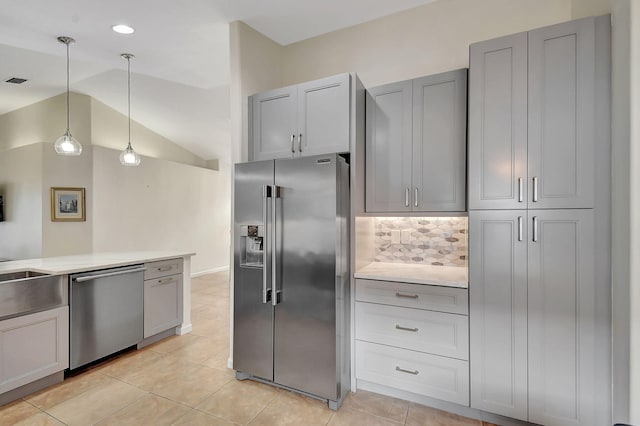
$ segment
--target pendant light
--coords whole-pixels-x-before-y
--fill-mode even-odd
[[[67,79],[66,93],[67,97],[66,101],[67,109],[67,125],[66,132],[61,137],[57,139],[54,145],[54,148],[57,154],[68,156],[79,156],[82,152],[82,145],[71,135],[70,128],[70,101],[69,78],[70,73],[69,69],[69,44],[76,42],[73,38],[61,36],[57,38],[59,42],[66,45],[66,51],[67,67],[66,71]]]
[[[141,163],[141,158],[133,149],[131,145],[131,83],[130,60],[135,57],[133,54],[128,53],[124,53],[120,56],[127,60],[128,89],[128,144],[126,148],[120,155],[120,161],[122,165],[129,166],[137,166]]]

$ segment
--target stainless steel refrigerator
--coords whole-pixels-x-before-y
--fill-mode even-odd
[[[253,379],[273,384],[326,400],[332,409],[337,409],[349,390],[349,207],[349,167],[344,158],[336,154],[243,163],[235,165],[234,218],[234,328],[233,363],[237,379]]]

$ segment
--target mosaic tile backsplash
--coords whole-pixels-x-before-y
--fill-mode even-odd
[[[467,237],[467,217],[379,217],[374,220],[375,233],[374,244],[374,262],[387,262],[421,264],[444,266],[466,267],[468,246]],[[411,241],[405,244],[399,243],[392,243],[392,233],[396,231],[410,230]]]

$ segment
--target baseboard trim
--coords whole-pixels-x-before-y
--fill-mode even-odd
[[[198,277],[204,275],[220,272],[226,271],[230,269],[228,265],[225,266],[219,267],[203,271],[196,272],[191,274],[192,279],[193,278]]]
[[[183,335],[191,332],[192,330],[192,324],[187,324],[189,325],[182,324],[182,325],[175,328],[175,334],[178,335]]]

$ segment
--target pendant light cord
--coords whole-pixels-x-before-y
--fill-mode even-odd
[[[130,61],[130,58],[131,57],[127,56],[128,83],[128,149],[131,149],[131,96],[131,92],[130,88],[131,84]]]
[[[67,132],[69,135],[70,131],[70,76],[70,72],[69,49],[69,41],[68,41],[64,44],[66,44],[67,62]]]

